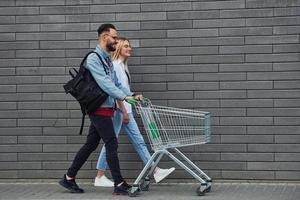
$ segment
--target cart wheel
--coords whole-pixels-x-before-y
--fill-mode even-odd
[[[136,196],[139,191],[139,187],[135,186],[134,186],[129,190],[128,195],[131,197],[136,197]]]
[[[204,191],[206,193],[211,192],[211,190],[212,180],[207,180],[207,186]]]
[[[202,192],[206,193],[211,192],[211,186],[209,186]]]
[[[204,184],[202,184],[197,188],[196,192],[198,195],[199,196],[204,196],[205,194],[205,190],[207,186],[205,182]]]
[[[150,182],[150,178],[147,177],[145,178],[144,179],[141,183],[140,185],[140,189],[143,191],[148,191],[149,190]]]

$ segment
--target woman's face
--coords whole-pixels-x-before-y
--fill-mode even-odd
[[[120,55],[125,58],[127,58],[131,56],[131,50],[132,50],[130,45],[128,41],[124,41],[124,44],[121,50]]]

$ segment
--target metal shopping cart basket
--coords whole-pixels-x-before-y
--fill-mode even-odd
[[[181,109],[177,108],[153,105],[149,99],[145,98],[143,101],[134,104],[137,112],[141,117],[145,129],[152,148],[154,153],[137,178],[134,183],[133,186],[129,192],[129,196],[134,197],[140,190],[145,191],[149,190],[150,178],[155,168],[164,155],[167,155],[196,179],[200,182],[200,186],[196,190],[197,194],[201,196],[210,191],[212,182],[211,178],[200,169],[180,151],[177,149],[180,147],[204,144],[210,141],[210,113],[206,112],[187,109]],[[176,155],[180,157],[184,160],[186,164],[177,158],[168,150],[175,150]]]

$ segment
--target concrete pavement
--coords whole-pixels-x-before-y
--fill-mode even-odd
[[[71,194],[57,184],[56,180],[49,180],[49,182],[33,180],[28,181],[26,180],[15,182],[11,181],[0,181],[0,200],[31,200],[36,199],[47,200],[70,199],[95,200],[118,199],[131,199],[136,200],[141,199],[145,200],[149,199],[162,200],[184,200],[188,199],[193,200],[269,200],[300,200],[300,182],[252,182],[214,181],[212,187],[212,191],[204,196],[197,196],[196,191],[198,184],[194,183],[169,183],[151,184],[149,191],[142,191],[137,197],[119,196],[112,196],[112,188],[104,188],[94,187],[90,181],[78,180],[78,184],[85,189],[85,193],[81,194]]]

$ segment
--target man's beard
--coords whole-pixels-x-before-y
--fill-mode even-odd
[[[112,52],[116,50],[116,49],[113,45],[115,44],[113,43],[108,43],[106,46],[107,49]]]

